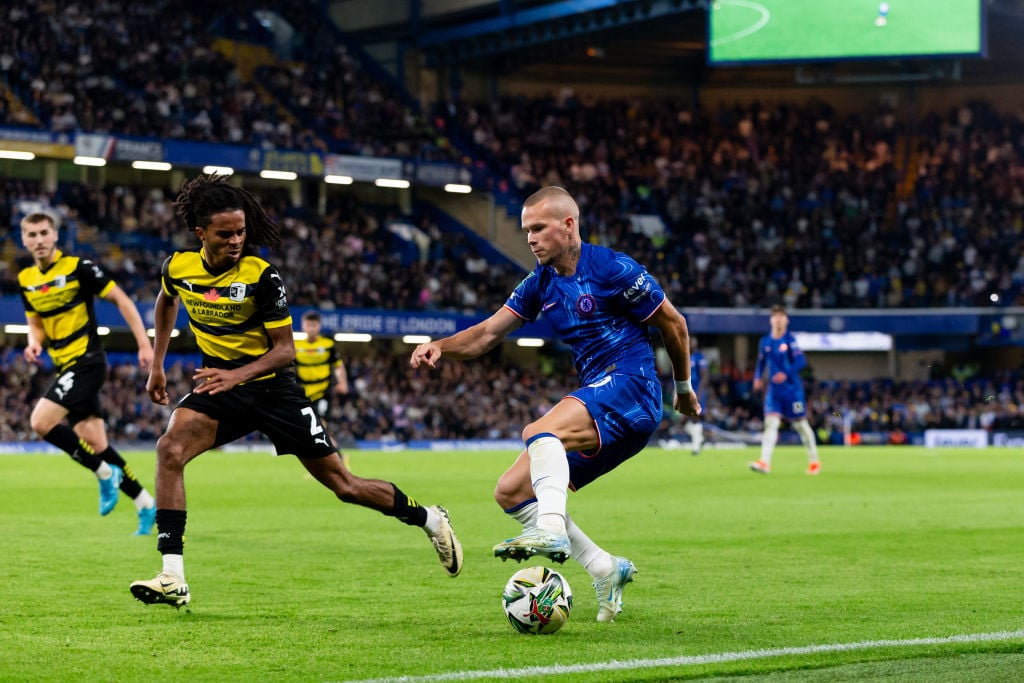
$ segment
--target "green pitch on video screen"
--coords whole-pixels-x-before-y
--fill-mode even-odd
[[[984,46],[981,0],[776,0],[713,0],[709,6],[709,34],[708,61],[713,64],[771,61],[874,58],[898,56],[961,55],[980,55]]]

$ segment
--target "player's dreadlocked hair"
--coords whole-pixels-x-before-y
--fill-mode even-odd
[[[279,225],[273,222],[253,196],[247,190],[228,184],[226,176],[216,175],[201,175],[184,182],[174,204],[176,213],[190,230],[196,227],[205,227],[210,225],[214,214],[226,211],[243,210],[245,214],[246,228],[245,250],[258,246],[277,247],[281,241]]]

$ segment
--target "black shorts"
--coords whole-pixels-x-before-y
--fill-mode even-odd
[[[190,393],[180,400],[176,407],[190,409],[207,415],[218,422],[215,447],[228,443],[258,430],[270,439],[279,455],[288,454],[311,458],[324,457],[338,451],[320,417],[292,375],[284,375],[264,380],[251,382],[236,387],[227,392],[214,395]]]
[[[105,359],[101,357],[98,361],[79,362],[60,372],[46,390],[44,397],[64,407],[68,412],[68,420],[72,426],[89,417],[105,417],[100,404],[100,392],[105,382],[107,370]]]

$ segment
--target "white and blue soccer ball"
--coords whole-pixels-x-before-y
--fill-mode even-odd
[[[566,580],[559,572],[544,566],[530,566],[519,570],[508,581],[503,591],[502,605],[509,623],[520,633],[529,634],[552,634],[561,629],[569,618],[572,606],[571,588]]]

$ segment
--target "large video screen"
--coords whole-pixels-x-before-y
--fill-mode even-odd
[[[778,0],[713,0],[709,5],[708,62],[713,65],[904,57],[984,55],[985,51],[983,0]]]

